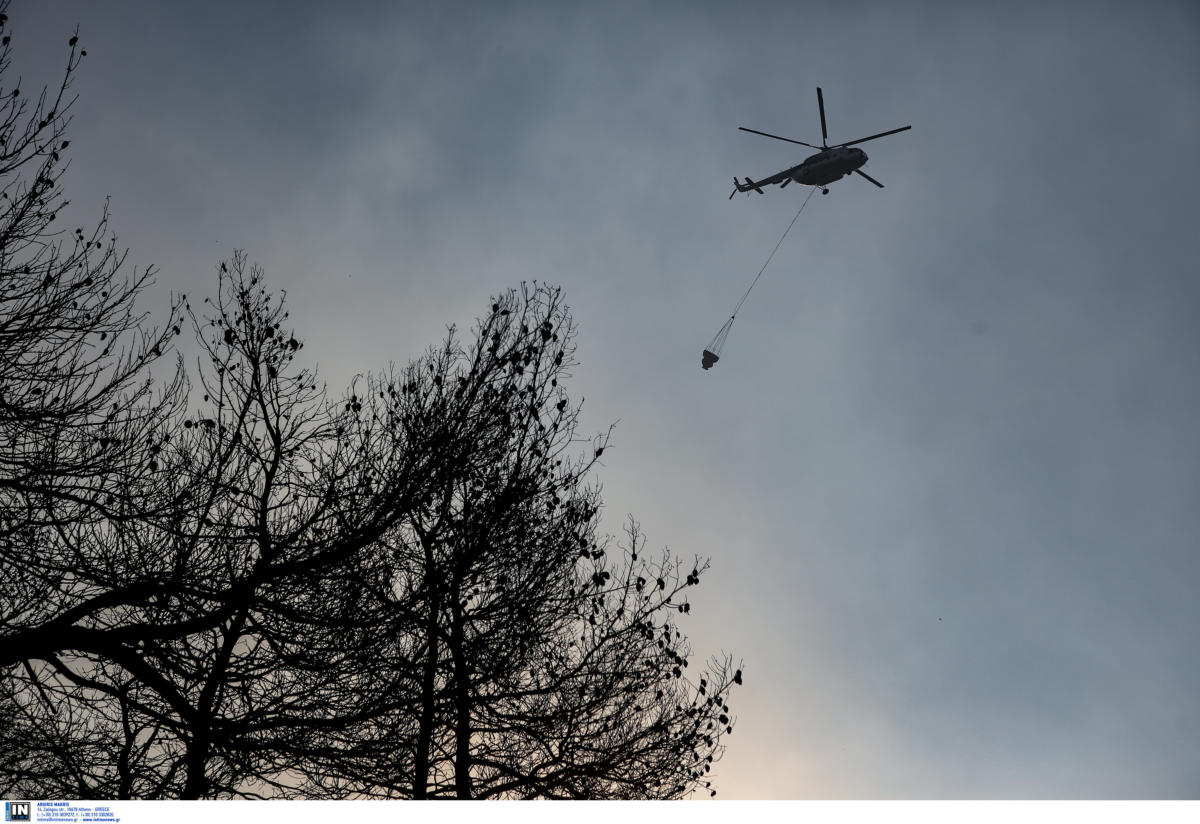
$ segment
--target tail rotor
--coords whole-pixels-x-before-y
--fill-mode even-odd
[[[748,192],[752,190],[760,194],[764,194],[763,189],[750,178],[746,176],[744,185],[738,182],[736,175],[734,178],[735,189],[728,199],[732,199],[735,194],[739,192]]]

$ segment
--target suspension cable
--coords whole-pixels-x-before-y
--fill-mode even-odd
[[[739,312],[757,283],[784,241],[818,187],[813,187],[770,253],[754,279],[735,306],[728,320],[723,324],[705,350],[705,356],[702,360],[702,364],[706,370],[716,362],[738,312]]]

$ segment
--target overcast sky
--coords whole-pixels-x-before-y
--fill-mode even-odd
[[[57,80],[76,23],[88,55],[78,79],[67,192],[81,226],[112,196],[113,225],[135,266],[161,268],[149,305],[165,305],[168,293],[212,294],[217,262],[242,247],[287,294],[299,336],[335,392],[355,374],[407,361],[486,310],[489,295],[530,278],[561,284],[581,329],[572,394],[585,396],[584,424],[597,431],[620,419],[601,471],[610,533],[633,513],[655,546],[713,558],[685,627],[698,653],[728,651],[745,661],[745,684],[730,701],[738,721],[716,783],[722,798],[1195,797],[1200,789],[1200,194],[1200,8],[1193,3],[817,3],[39,2],[16,2],[9,11],[16,64],[26,91]],[[727,200],[734,174],[759,178],[800,162],[809,150],[737,131],[739,125],[820,143],[815,86],[823,87],[831,141],[846,141],[911,123],[913,130],[862,145],[881,190],[854,176],[811,201],[738,316],[719,364],[705,373],[698,360],[808,193],[799,185]]]

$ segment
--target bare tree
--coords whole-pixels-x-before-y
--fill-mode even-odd
[[[386,752],[381,756],[378,786],[361,785],[360,792],[411,793],[412,797],[558,797],[617,798],[675,797],[711,783],[706,776],[721,752],[721,737],[733,728],[724,699],[737,674],[725,658],[692,682],[684,676],[690,651],[671,617],[689,609],[683,590],[698,583],[704,566],[699,560],[687,575],[665,554],[652,563],[639,554],[641,538],[632,524],[621,562],[608,563],[608,541],[596,539],[601,496],[587,480],[609,437],[579,438],[577,410],[563,388],[574,362],[573,323],[557,288],[528,286],[497,298],[465,349],[452,329],[444,345],[403,371],[369,381],[364,414],[412,443],[442,443],[447,460],[439,466],[424,506],[385,538],[418,613],[398,642],[420,670],[411,788],[403,787]]]
[[[154,274],[150,268],[126,281],[121,275],[125,258],[107,231],[107,208],[94,229],[57,230],[53,225],[66,204],[61,186],[71,104],[70,86],[84,53],[73,36],[64,77],[56,91],[42,90],[35,102],[1,83],[10,66],[10,37],[5,34],[0,49],[0,407],[0,435],[6,446],[0,457],[0,489],[11,494],[36,492],[102,507],[107,496],[118,495],[131,479],[126,464],[139,436],[152,430],[164,405],[152,403],[148,367],[165,353],[169,339],[179,328],[148,329],[134,302]],[[0,4],[0,32],[7,23],[6,2]],[[161,394],[169,398],[178,385],[169,381]]]
[[[691,652],[674,619],[705,568],[698,559],[689,574],[667,554],[651,561],[632,523],[618,563],[608,560],[612,541],[598,537],[600,492],[586,481],[609,437],[578,438],[578,411],[563,387],[573,362],[573,326],[558,291],[542,285],[499,296],[464,350],[452,329],[445,344],[403,370],[362,379],[339,401],[329,401],[312,373],[292,365],[301,344],[285,325],[287,314],[262,285],[262,273],[239,254],[219,272],[218,297],[206,314],[188,313],[203,355],[196,374],[200,405],[176,417],[150,448],[163,469],[142,517],[64,525],[55,540],[76,555],[135,558],[158,587],[144,603],[124,604],[87,638],[23,660],[15,682],[23,695],[14,729],[40,733],[45,744],[22,762],[20,786],[93,796],[176,797],[298,796],[636,798],[677,797],[711,785],[708,773],[732,727],[725,696],[739,675],[725,658],[691,680],[685,675]]]
[[[0,697],[0,788],[34,795],[139,796],[199,795],[224,790],[255,770],[233,759],[224,773],[212,767],[210,739],[237,737],[209,729],[221,716],[213,692],[226,681],[186,666],[204,652],[203,638],[235,639],[262,580],[286,577],[267,562],[246,564],[243,523],[218,520],[245,514],[248,499],[271,502],[276,487],[269,481],[259,499],[244,485],[277,471],[270,453],[249,455],[223,434],[228,412],[185,420],[185,384],[177,365],[155,393],[152,374],[185,321],[174,311],[163,329],[152,329],[134,304],[151,280],[151,270],[123,279],[124,258],[107,230],[107,210],[94,230],[57,231],[53,226],[66,203],[61,190],[72,79],[85,53],[73,35],[63,80],[55,91],[43,91],[34,101],[0,85],[0,570],[7,583],[0,597],[0,662],[5,678]],[[246,330],[229,357],[251,357],[265,374],[278,353],[243,312]],[[250,390],[232,383],[244,410],[259,411],[264,403],[296,403],[296,387],[288,397],[256,383]],[[239,672],[225,680],[260,692],[274,672],[265,667],[252,678]],[[9,67],[10,36],[5,32],[0,50],[0,77]],[[270,446],[278,446],[279,429],[266,428]],[[0,30],[7,26],[6,3],[0,3]],[[264,427],[254,415],[239,429]],[[294,339],[282,347],[289,356],[299,346]],[[304,569],[291,578],[308,581]]]
[[[109,731],[72,707],[45,709],[51,693],[28,689],[59,652],[79,644],[109,649],[135,667],[140,664],[130,650],[122,650],[111,628],[123,619],[120,613],[145,600],[153,590],[138,559],[85,549],[78,540],[87,530],[108,529],[145,511],[142,505],[158,468],[153,458],[158,431],[182,399],[180,372],[165,366],[157,392],[151,379],[152,368],[166,355],[169,340],[180,330],[171,322],[156,331],[134,305],[153,274],[147,269],[126,279],[124,260],[107,228],[107,208],[93,230],[54,228],[66,203],[60,183],[65,169],[72,80],[85,53],[73,35],[61,84],[32,97],[4,84],[11,62],[6,1],[0,4],[0,515],[0,574],[6,582],[0,596],[0,666],[6,678],[0,697],[0,711],[6,722],[0,736],[0,786],[13,786],[20,776],[57,774],[72,787],[72,772]],[[70,739],[77,747],[72,759],[53,764],[39,747],[55,742],[54,730],[86,730]]]
[[[261,285],[261,274],[240,255],[221,267],[218,297],[206,315],[189,314],[204,357],[197,374],[202,399],[195,409],[175,420],[156,455],[164,470],[147,515],[107,533],[108,545],[93,533],[90,545],[141,558],[162,585],[137,619],[118,628],[137,653],[136,683],[127,683],[130,664],[90,645],[52,656],[53,679],[39,671],[37,688],[57,691],[55,706],[77,703],[102,706],[110,728],[137,728],[125,756],[158,796],[195,798],[297,793],[294,771],[309,763],[337,757],[346,727],[381,715],[400,692],[386,687],[403,674],[402,662],[380,657],[381,609],[400,600],[390,589],[391,570],[381,560],[379,538],[410,510],[440,456],[435,448],[407,449],[402,442],[373,442],[370,429],[357,426],[356,402],[330,403],[311,372],[291,366],[301,344],[283,325],[288,315]],[[110,790],[119,776],[109,769],[92,794]]]
[[[690,649],[675,620],[707,565],[645,555],[643,538],[632,521],[622,545],[599,535],[600,491],[589,479],[609,436],[579,437],[578,409],[564,389],[574,363],[574,327],[558,290],[538,284],[498,296],[465,345],[452,328],[444,344],[406,367],[360,378],[336,399],[295,359],[301,347],[282,304],[242,253],[219,266],[217,295],[196,311],[181,297],[160,329],[135,307],[153,272],[126,277],[105,213],[94,230],[57,231],[72,79],[85,53],[74,36],[61,85],[33,100],[0,85],[0,576],[0,791],[7,795],[159,798],[261,797],[659,798],[710,788],[709,772],[733,723],[725,700],[740,674],[725,657],[689,678]],[[168,362],[169,344],[189,326],[201,356],[187,383],[182,360]],[[7,3],[0,0],[0,82],[8,63]]]

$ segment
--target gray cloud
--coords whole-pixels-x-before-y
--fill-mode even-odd
[[[582,328],[576,386],[595,429],[621,419],[603,475],[612,531],[632,511],[656,543],[714,558],[689,628],[697,649],[731,649],[748,662],[737,729],[720,770],[724,797],[1176,797],[1193,795],[1200,778],[1200,675],[1194,652],[1200,476],[1196,151],[1200,141],[1200,16],[1185,2],[980,8],[881,4],[621,4],[584,10],[558,4],[285,4],[123,5],[118,12],[79,2],[12,10],[21,71],[50,82],[58,45],[78,19],[91,56],[80,81],[70,196],[85,215],[111,193],[118,230],[138,264],[161,264],[160,288],[205,292],[218,257],[244,245],[292,301],[293,314],[330,383],[416,355],[451,323],[468,324],[492,292],[532,277],[563,283]],[[704,374],[697,359],[801,203],[797,188],[726,202],[732,174],[764,176],[801,159],[804,149],[737,132],[739,124],[813,141],[820,136],[813,87],[824,87],[832,137],[845,140],[912,122],[914,130],[864,146],[884,191],[852,178],[814,199],[737,319],[721,364]]]

